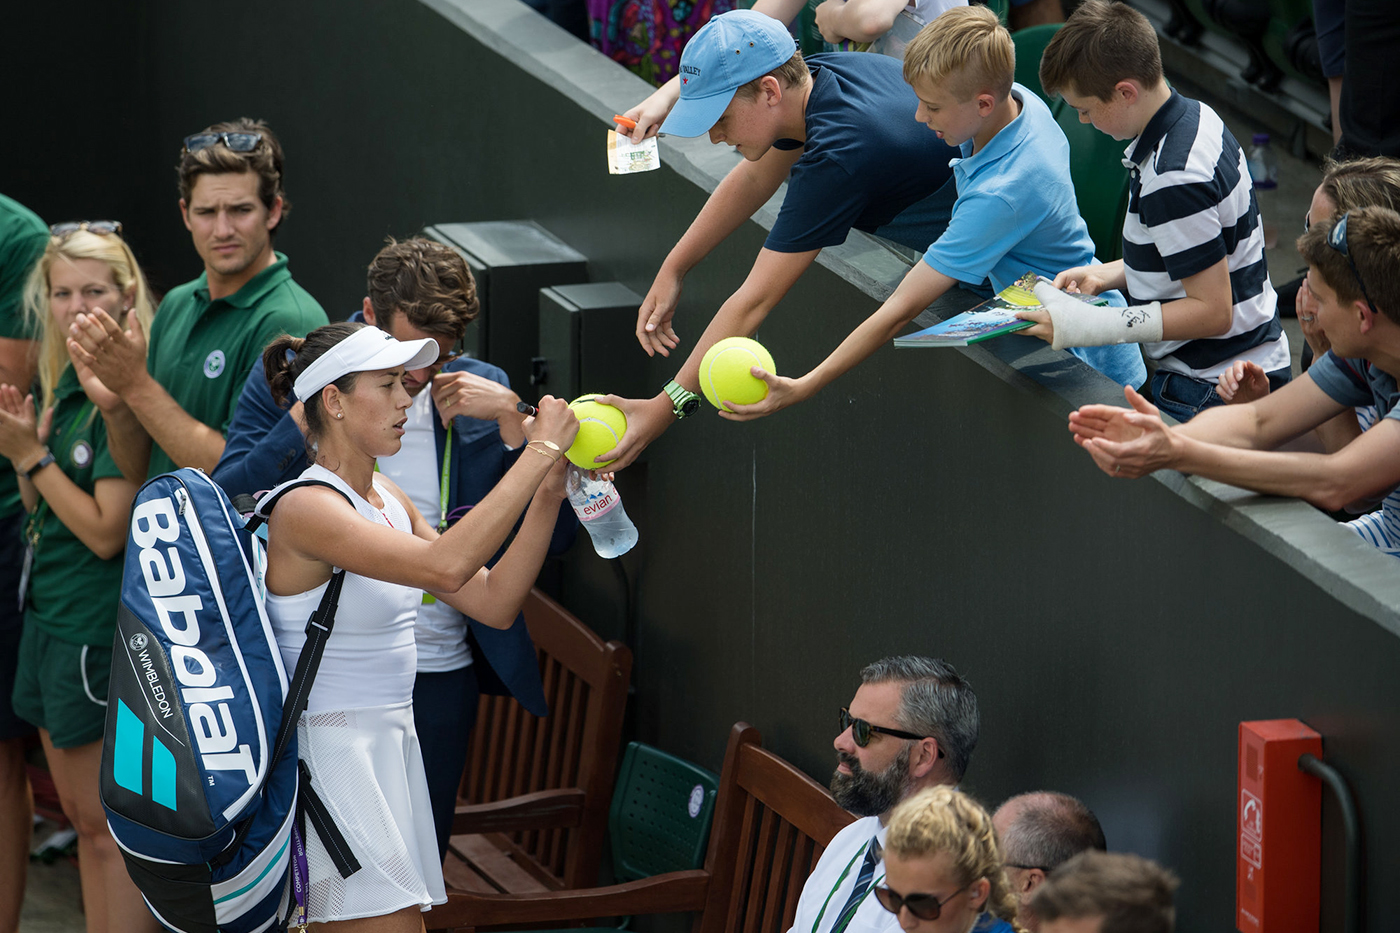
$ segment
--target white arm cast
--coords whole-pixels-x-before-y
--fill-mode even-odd
[[[1095,306],[1065,293],[1041,281],[1034,287],[1034,294],[1050,315],[1054,331],[1052,346],[1056,349],[1134,343],[1156,342],[1162,340],[1162,315],[1160,302],[1128,307]]]

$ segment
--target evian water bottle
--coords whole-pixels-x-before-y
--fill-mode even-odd
[[[606,559],[616,558],[629,551],[638,541],[638,532],[627,514],[614,484],[605,480],[591,478],[588,472],[572,464],[567,468],[566,487],[569,500],[580,521],[589,534],[597,554]]]

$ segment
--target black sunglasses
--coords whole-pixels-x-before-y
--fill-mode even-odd
[[[51,225],[49,230],[52,237],[62,240],[81,230],[102,236],[120,234],[123,228],[121,222],[109,220],[99,220],[89,221],[85,220],[59,223]]]
[[[970,882],[940,901],[935,895],[918,893],[901,896],[884,885],[875,887],[874,893],[881,906],[897,916],[902,908],[907,908],[913,917],[926,921],[935,921],[941,916],[941,908],[959,894],[971,887]]]
[[[841,708],[839,718],[840,731],[844,732],[848,727],[852,732],[852,738],[857,746],[863,748],[867,746],[873,733],[879,733],[899,738],[920,741],[924,736],[905,731],[873,725],[861,719],[855,718],[850,715],[848,708]]]
[[[1353,259],[1350,255],[1347,240],[1347,224],[1349,213],[1341,215],[1327,235],[1327,242],[1330,247],[1343,255],[1347,262],[1355,278],[1368,305],[1373,312],[1378,310],[1376,305],[1370,298],[1363,280]]]
[[[249,152],[254,150],[263,138],[261,133],[218,132],[196,134],[185,137],[183,143],[186,151],[192,153],[200,151],[221,142],[230,150],[236,152]]]

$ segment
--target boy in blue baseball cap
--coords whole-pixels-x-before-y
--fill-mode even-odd
[[[624,467],[675,420],[696,410],[699,361],[711,344],[726,336],[751,334],[825,247],[842,243],[852,228],[881,235],[922,252],[946,228],[956,194],[949,163],[959,152],[913,120],[919,99],[903,80],[900,61],[883,55],[838,53],[816,55],[805,62],[783,24],[768,16],[743,9],[717,15],[688,42],[680,63],[681,95],[660,131],[681,137],[708,134],[712,142],[733,145],[744,158],[719,184],[685,234],[669,254],[639,310],[637,338],[648,354],[668,356],[680,343],[671,324],[685,274],[768,201],[786,180],[788,189],[779,213],[745,283],[721,306],[677,376],[664,390],[648,400],[609,399],[627,412],[629,429],[614,455]]]

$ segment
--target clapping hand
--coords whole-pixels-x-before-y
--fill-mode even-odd
[[[16,463],[42,455],[43,444],[41,440],[32,395],[22,395],[16,387],[6,384],[0,386],[0,454]],[[45,436],[52,419],[52,408],[45,415]]]
[[[79,314],[70,328],[67,349],[74,362],[88,369],[109,390],[119,396],[124,396],[146,372],[146,338],[139,318],[134,314],[128,315],[130,329],[124,331],[104,309],[96,308],[89,312]]]

